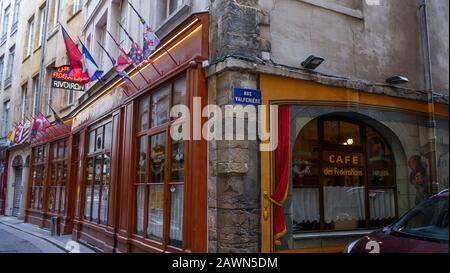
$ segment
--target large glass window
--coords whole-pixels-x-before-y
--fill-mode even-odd
[[[46,170],[45,165],[46,167],[47,152],[45,144],[44,146],[40,146],[33,148],[32,174],[31,195],[31,203],[30,208],[34,210],[42,210],[44,206],[43,205],[44,190],[46,174]]]
[[[51,161],[50,168],[49,201],[49,206],[48,211],[55,213],[65,213],[66,196],[66,192],[68,179],[68,140],[62,140],[51,144]]]
[[[110,188],[111,149],[112,139],[112,122],[107,122],[99,126],[91,129],[87,136],[88,136],[87,145],[88,152],[87,161],[86,180],[84,201],[84,220],[98,224],[107,225],[108,221],[108,216]]]
[[[375,228],[385,226],[395,220],[397,216],[395,173],[395,163],[389,146],[381,136],[372,128],[354,121],[329,117],[313,120],[302,129],[294,145],[292,164],[292,189],[293,227],[294,233],[309,231],[330,230],[345,230]]]
[[[136,201],[135,234],[165,247],[169,246],[181,249],[183,245],[183,229],[185,174],[185,150],[184,141],[175,141],[170,138],[170,127],[172,120],[169,119],[169,112],[171,105],[186,104],[186,78],[182,77],[156,90],[149,95],[141,99],[138,104],[137,161],[137,174],[135,186]]]

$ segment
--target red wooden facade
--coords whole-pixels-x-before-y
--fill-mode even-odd
[[[161,42],[163,50],[157,50],[151,57],[154,63],[142,68],[140,73],[131,69],[130,74],[139,90],[115,77],[105,85],[96,89],[86,101],[72,114],[70,123],[62,129],[50,131],[33,142],[29,180],[29,193],[27,199],[26,221],[44,227],[49,227],[53,216],[61,217],[61,227],[64,234],[73,234],[74,240],[86,242],[105,252],[206,252],[207,182],[206,174],[207,154],[207,144],[205,140],[197,141],[186,140],[181,144],[170,140],[170,126],[174,120],[170,118],[159,120],[169,109],[160,109],[157,100],[159,94],[166,94],[167,106],[176,105],[180,93],[184,103],[191,109],[194,96],[201,98],[204,107],[207,103],[207,88],[201,61],[208,59],[209,16],[206,12],[192,15]],[[156,175],[152,172],[156,165],[162,170]],[[154,144],[165,135],[165,143]],[[148,128],[142,130],[142,122],[147,122]]]

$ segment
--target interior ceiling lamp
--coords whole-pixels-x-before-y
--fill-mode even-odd
[[[400,84],[404,84],[409,83],[409,79],[403,76],[395,75],[397,76],[393,76],[387,79],[386,78],[386,83],[395,85]]]
[[[315,69],[322,64],[325,60],[324,58],[318,56],[312,55],[311,55],[301,64],[303,68],[311,70],[313,70]]]

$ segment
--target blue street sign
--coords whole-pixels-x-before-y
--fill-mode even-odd
[[[259,90],[250,89],[234,88],[233,91],[233,100],[234,104],[247,105],[251,105],[258,106],[262,104],[262,98],[261,91]]]

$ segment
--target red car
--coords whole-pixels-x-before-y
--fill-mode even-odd
[[[362,238],[348,245],[345,250],[346,253],[449,253],[449,192],[446,190],[439,194],[425,201],[407,213],[394,223],[387,227]]]

